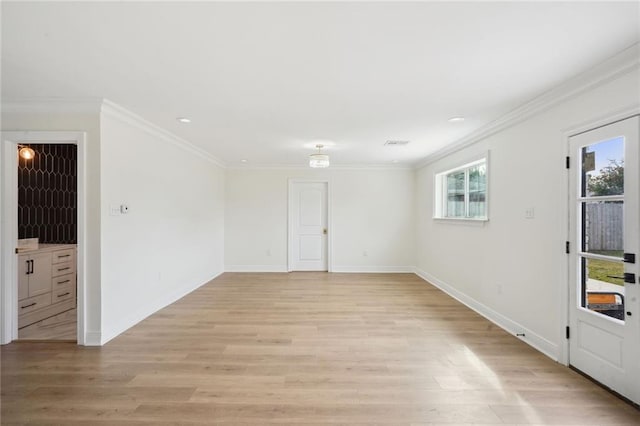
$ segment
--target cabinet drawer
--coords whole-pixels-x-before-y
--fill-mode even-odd
[[[71,273],[73,274],[69,274],[56,277],[52,278],[52,287],[53,291],[56,291],[63,286],[68,285],[70,284],[75,285],[76,281],[76,273]]]
[[[25,299],[19,302],[18,306],[19,308],[19,315],[25,314],[30,312],[47,306],[51,304],[51,293],[47,293],[45,294]]]
[[[54,289],[51,295],[52,304],[63,302],[69,300],[75,299],[76,289],[75,282],[65,284],[56,289]]]
[[[52,265],[52,277],[57,277],[62,275],[66,275],[75,272],[75,263],[73,262],[63,262],[65,263],[60,263]]]
[[[74,256],[74,249],[67,249],[63,250],[55,251],[52,254],[52,264],[56,264],[64,262],[69,262],[73,260]]]

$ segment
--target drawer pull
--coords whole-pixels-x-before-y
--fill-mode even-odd
[[[57,282],[58,285],[70,282],[70,280],[68,279],[66,280]]]
[[[22,306],[21,305],[21,309],[23,309],[34,306],[38,303],[34,302],[28,305]]]
[[[67,255],[58,255],[57,257],[59,258],[70,257],[70,254],[65,254]]]
[[[70,292],[66,292],[66,293],[58,295],[57,296],[58,298],[66,296],[70,294]]]
[[[58,268],[58,271],[62,271],[70,269],[70,267],[67,267],[63,268]]]

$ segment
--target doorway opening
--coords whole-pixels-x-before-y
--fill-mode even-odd
[[[84,296],[85,222],[84,218],[85,134],[80,132],[3,132],[3,176],[2,199],[4,220],[1,233],[3,274],[2,297],[2,344],[8,343],[13,340],[41,340],[72,341],[84,345]]]
[[[77,227],[77,146],[73,144],[19,144],[17,181],[18,189],[18,340],[54,340],[77,341],[76,263]]]

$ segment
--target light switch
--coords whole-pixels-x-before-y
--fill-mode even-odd
[[[109,212],[110,216],[115,216],[120,215],[120,207],[116,205],[110,205],[109,208]]]
[[[533,219],[535,216],[535,212],[533,207],[530,207],[525,209],[525,218],[528,219]]]
[[[125,214],[127,214],[129,211],[129,206],[125,204],[122,204],[120,207],[120,213]]]

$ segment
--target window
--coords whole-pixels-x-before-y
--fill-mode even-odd
[[[488,220],[487,175],[487,155],[480,159],[435,175],[436,186],[435,195],[435,218],[448,219]]]

